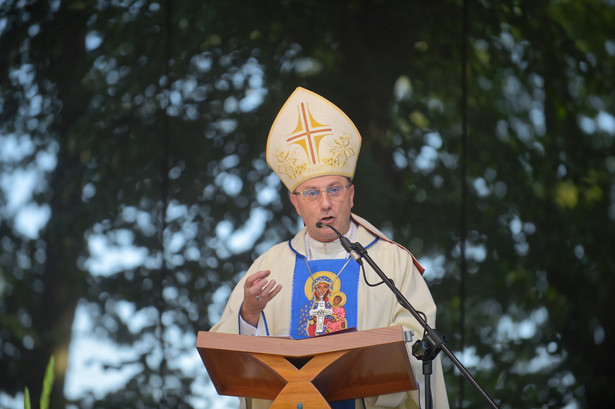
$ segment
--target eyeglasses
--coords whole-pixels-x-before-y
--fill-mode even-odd
[[[333,200],[341,200],[345,195],[345,191],[353,185],[350,182],[347,186],[336,185],[321,189],[309,189],[299,192],[292,192],[296,195],[302,194],[303,198],[309,201],[315,201],[319,199],[323,191],[326,192],[327,196]]]

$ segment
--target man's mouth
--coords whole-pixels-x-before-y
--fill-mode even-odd
[[[329,216],[327,216],[322,218],[321,217],[320,221],[325,224],[331,224],[333,222],[334,218],[335,217]]]

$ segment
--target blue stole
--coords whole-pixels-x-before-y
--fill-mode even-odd
[[[350,328],[357,328],[358,303],[359,265],[352,259],[329,259],[308,261],[301,255],[297,255],[293,280],[291,311],[290,336],[294,339],[299,339],[327,334]],[[326,311],[320,318],[309,312],[318,309],[321,292],[324,296],[323,300]],[[319,320],[323,329],[319,334],[317,330]],[[307,269],[306,260],[309,265]]]
[[[291,311],[290,336],[294,339],[299,339],[332,333],[350,328],[356,328],[358,311],[358,291],[360,267],[354,259],[326,259],[309,261],[302,255],[297,252],[293,280]],[[354,399],[329,403],[333,409],[355,409]],[[315,312],[319,306],[320,294],[324,295],[324,309],[320,318]],[[317,334],[318,322],[320,321],[322,331]]]

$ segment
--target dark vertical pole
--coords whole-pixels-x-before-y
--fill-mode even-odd
[[[468,4],[467,0],[462,0],[462,7],[461,60],[461,85],[462,89],[461,102],[462,133],[461,138],[461,185],[460,234],[460,251],[461,255],[460,266],[460,283],[459,287],[460,305],[460,321],[459,325],[460,341],[460,346],[459,350],[463,352],[465,348],[465,324],[466,278],[467,272],[466,249],[466,233],[467,227],[466,223],[467,211],[467,143],[468,139],[467,108],[468,91],[467,82],[467,53],[468,31]],[[463,407],[465,378],[459,375],[459,393],[458,408]]]

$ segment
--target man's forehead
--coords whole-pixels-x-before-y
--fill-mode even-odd
[[[337,175],[332,175],[328,176],[322,176],[310,179],[302,183],[298,188],[298,190],[308,189],[315,188],[328,187],[334,185],[345,184],[348,180],[346,177]]]

